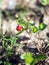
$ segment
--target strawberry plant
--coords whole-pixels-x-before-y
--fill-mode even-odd
[[[34,54],[29,53],[31,52],[27,52],[23,54],[22,53],[20,57],[23,61],[24,59],[25,65],[34,65],[38,62],[42,60],[46,59],[46,55],[44,54],[39,54],[34,56]]]
[[[30,20],[28,22],[28,18],[26,22],[24,19],[24,14],[21,13],[21,11],[18,17],[20,18],[16,19],[19,25],[23,27],[20,27],[21,28],[25,29],[25,30],[29,29],[30,30],[34,33],[38,32],[40,29],[41,31],[45,29],[47,25],[44,23],[39,23],[38,27],[35,26],[35,22]],[[19,28],[19,27],[18,27],[18,28]]]
[[[2,46],[5,50],[5,55],[6,59],[3,63],[5,64],[3,65],[13,65],[9,62],[9,58],[13,53],[14,55],[14,52],[12,48],[15,46],[17,47],[21,47],[22,49],[23,45],[18,43],[17,41],[19,38],[19,33],[20,35],[23,31],[28,30],[29,30],[33,33],[36,33],[37,31],[37,33],[45,29],[47,25],[43,23],[40,23],[37,28],[35,25],[35,22],[31,20],[29,19],[31,18],[27,18],[27,20],[24,19],[25,16],[23,12],[20,12],[17,17],[17,14],[16,17],[16,21],[18,24],[17,28],[16,26],[16,31],[18,31],[18,32],[15,36],[11,33],[10,35],[2,34],[0,34],[0,38],[2,39]],[[45,59],[46,57],[46,55],[44,54],[39,54],[35,55],[32,51],[32,53],[28,52],[26,53],[25,51],[25,53],[20,55],[20,57],[23,61],[24,59],[25,65],[34,65],[38,62]],[[9,13],[8,12],[5,14],[9,16]],[[0,61],[0,64],[2,64],[2,61]],[[8,43],[9,41],[9,45]]]

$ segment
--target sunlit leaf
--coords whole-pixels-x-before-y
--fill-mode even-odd
[[[49,0],[41,0],[41,4],[45,6],[49,4]]]
[[[26,64],[30,64],[33,60],[32,54],[28,52],[23,54],[19,57],[22,59],[24,59],[24,60]]]
[[[38,30],[39,29],[35,26],[32,26],[31,28],[33,33],[36,33]]]
[[[40,23],[39,26],[39,30],[44,30],[45,29],[47,25],[43,23]]]

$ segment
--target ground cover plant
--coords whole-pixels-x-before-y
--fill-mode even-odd
[[[46,7],[48,7],[49,9],[49,0],[40,0],[42,1],[38,0],[39,1],[36,0],[35,2],[37,1],[38,4],[40,3],[42,5],[40,5],[35,4],[36,6],[36,8],[34,8],[34,6],[30,8],[30,6],[28,9],[27,4],[25,7],[17,6],[16,7],[16,8],[11,10],[7,8],[8,9],[3,10],[1,7],[1,12],[0,14],[1,16],[0,21],[1,19],[0,26],[0,65],[49,65],[49,22],[48,24],[49,19],[49,15],[47,14]],[[47,21],[45,18],[44,20],[45,14],[47,19]],[[28,13],[29,11],[29,15]],[[48,15],[48,19],[47,17]],[[22,3],[21,4],[22,6]]]

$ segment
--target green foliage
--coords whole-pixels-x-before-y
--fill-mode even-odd
[[[47,25],[43,23],[40,23],[39,26],[39,30],[44,30],[45,29]]]
[[[46,24],[42,23],[40,23],[38,27],[36,27],[34,22],[32,21],[28,21],[24,20],[24,13],[20,12],[22,13],[19,13],[19,17],[20,18],[16,19],[16,23],[17,22],[19,26],[20,24],[23,28],[22,31],[18,32],[15,37],[11,34],[12,35],[4,35],[0,34],[0,38],[2,39],[2,45],[5,50],[5,55],[7,56],[5,56],[7,61],[4,62],[4,65],[7,65],[5,64],[10,65],[11,65],[9,62],[8,57],[9,57],[13,54],[14,54],[13,50],[12,49],[14,46],[23,47],[23,45],[19,44],[15,41],[17,41],[18,38],[19,40],[19,34],[21,34],[24,30],[28,30],[28,29],[32,31],[34,33],[38,32],[40,29],[41,31],[44,30],[46,28]],[[24,60],[26,65],[35,65],[38,61],[43,60],[47,57],[46,56],[45,54],[39,54],[36,56],[35,56],[29,52],[23,54],[19,57],[23,60]],[[6,15],[10,15],[9,14],[7,11]],[[2,61],[0,61],[0,63],[1,65]],[[10,42],[9,44],[7,43]]]
[[[41,4],[44,5],[44,6],[49,5],[49,0],[41,0]]]
[[[16,42],[19,37],[16,35],[16,37],[15,37],[12,35],[9,36],[7,35],[8,36],[0,34],[0,38],[2,39],[2,45],[5,51],[5,56],[7,61],[4,62],[4,65],[11,65],[9,62],[9,60],[7,60],[13,53],[14,55],[14,51],[11,49],[15,46],[21,47],[23,46],[17,43]],[[7,43],[10,42],[9,44]],[[1,60],[0,63],[1,65]]]
[[[2,61],[0,61],[0,64],[2,64]]]
[[[28,52],[23,54],[19,57],[23,60],[24,60],[26,65],[34,65],[40,61],[46,59],[46,55],[45,54],[41,54],[35,55],[35,56]]]
[[[30,65],[30,64],[33,60],[32,54],[28,52],[23,54],[19,57],[24,60],[26,65]]]
[[[2,3],[3,0],[0,0],[0,4],[3,4]],[[1,6],[1,5],[0,5],[0,6]]]
[[[31,21],[25,21],[24,18],[24,14],[20,13],[22,14],[19,14],[19,18],[17,19],[16,19],[18,24],[22,26],[23,28],[23,29],[27,30],[28,29],[32,31],[34,33],[38,32],[40,29],[41,31],[45,29],[47,25],[43,23],[40,23],[38,27],[35,26],[35,22]]]
[[[43,52],[43,54],[38,54],[36,57],[36,58],[38,61],[43,60],[47,57],[46,56]]]
[[[46,47],[49,47],[49,42],[48,42]]]
[[[32,27],[32,32],[35,33],[38,31],[38,28],[35,26]]]
[[[40,61],[45,60],[46,59],[46,55],[44,54],[39,54],[35,56],[33,61],[32,61],[31,65],[34,65]]]
[[[28,23],[33,26],[34,24],[35,26],[35,22],[33,21],[29,21]]]
[[[4,65],[12,65],[11,62],[10,64],[8,60],[7,59],[4,63]]]

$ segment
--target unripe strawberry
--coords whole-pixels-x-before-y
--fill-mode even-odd
[[[21,31],[22,29],[22,28],[19,24],[16,29],[17,31]]]
[[[32,31],[34,33],[36,33],[38,30],[36,26],[33,26]]]
[[[39,30],[44,30],[45,29],[47,25],[43,23],[40,23],[39,26]]]

